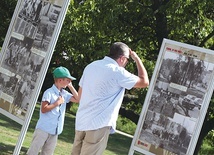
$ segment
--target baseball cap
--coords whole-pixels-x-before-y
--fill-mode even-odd
[[[60,66],[61,67],[57,67],[53,72],[53,77],[56,78],[68,78],[72,80],[76,80],[76,78],[72,77],[70,74],[69,70],[67,68]]]

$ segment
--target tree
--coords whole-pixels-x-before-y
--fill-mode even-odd
[[[2,21],[0,25],[0,31],[1,29],[0,34],[1,38],[0,39],[0,45],[2,45],[4,41],[4,39],[6,35],[7,30],[14,12],[15,7],[17,2],[17,0],[6,0],[8,1],[3,1],[1,2],[0,13],[0,19],[2,19]]]
[[[150,78],[151,77],[161,44],[163,38],[167,38],[207,48],[213,49],[213,13],[212,15],[213,9],[211,0],[195,1],[185,0],[171,1],[167,0],[151,1],[111,1],[110,0],[95,2],[97,1],[90,1],[72,2],[67,15],[63,30],[67,33],[61,33],[67,42],[66,47],[69,51],[69,55],[80,57],[83,59],[82,68],[93,60],[103,57],[110,43],[119,40],[127,43],[140,54],[149,73]],[[120,112],[125,115],[128,111],[130,117],[129,118],[135,122],[138,120],[139,115],[146,92],[146,90],[137,91],[133,90],[131,91],[127,91],[127,93],[138,97],[134,98],[136,99],[124,98],[124,102]],[[129,69],[136,73],[136,71],[133,64],[129,64]],[[87,51],[87,55],[83,53]],[[78,66],[81,60],[77,64]]]
[[[84,67],[93,60],[100,59],[106,54],[111,43],[117,41],[122,41],[126,43],[139,54],[143,62],[146,67],[150,77],[152,77],[153,72],[163,38],[167,38],[173,40],[211,49],[214,49],[214,31],[213,27],[214,11],[212,0],[149,0],[140,0],[136,1],[130,0],[126,1],[118,0],[113,1],[109,0],[103,0],[97,1],[93,0],[87,1],[77,1],[71,0],[69,8],[55,49],[43,87],[45,89],[48,85],[50,74],[54,67],[61,65],[70,68],[71,74],[78,79],[75,83],[77,88],[78,81],[82,74]],[[126,91],[126,95],[120,113],[136,123],[139,118],[145,96],[147,92],[147,88],[142,90],[136,90]],[[2,1],[0,8],[1,15],[5,22],[1,22],[1,42],[3,43],[4,38],[17,1],[15,0]],[[213,101],[210,104],[208,111],[199,139],[196,152],[207,133],[213,129],[214,119],[212,115],[214,106]],[[134,73],[138,72],[137,71],[134,63],[130,63],[127,68]],[[181,61],[180,68],[183,68],[185,64]]]

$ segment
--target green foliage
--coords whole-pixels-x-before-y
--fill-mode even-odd
[[[114,1],[106,0],[97,1],[94,0],[90,1],[80,1],[82,2],[72,1],[69,7],[56,49],[56,51],[65,51],[70,57],[70,59],[66,61],[63,60],[63,65],[70,66],[75,76],[80,78],[83,70],[86,65],[94,60],[99,59],[105,56],[111,43],[117,41],[122,41],[126,43],[135,51],[140,55],[151,79],[152,77],[155,65],[163,38],[167,38],[181,42],[187,43],[206,48],[214,49],[214,32],[213,27],[214,23],[212,1],[210,0],[192,0],[150,1],[146,0],[132,1],[131,0],[125,1],[118,0]],[[123,106],[127,109],[131,110],[139,115],[148,89],[138,90],[134,89],[126,92],[128,94],[136,96],[137,100],[124,101]],[[129,63],[127,69],[136,74],[137,72],[136,67],[134,63]],[[55,51],[52,61],[59,58],[57,53]],[[208,118],[213,118],[213,117],[210,111]],[[128,124],[128,122],[122,120],[121,123]],[[213,107],[213,103],[211,103],[209,108]]]
[[[135,135],[134,134],[136,128],[136,124],[132,122],[128,119],[124,117],[119,116],[117,122],[117,130],[121,131],[125,133],[127,133],[131,135]],[[70,108],[70,112],[75,115],[76,115],[77,110],[78,108],[78,104],[74,103],[73,103]]]
[[[14,12],[15,7],[17,2],[17,0],[7,0],[5,1],[1,1],[0,13],[0,17],[1,21],[0,28],[1,32],[0,30],[0,46],[2,46],[4,39],[6,35],[6,33],[8,29],[8,27],[10,23],[12,16]]]
[[[212,130],[208,133],[207,138],[207,143],[211,146],[213,147],[214,145],[214,130]]]
[[[209,141],[208,143],[209,139],[208,136],[204,141],[202,146],[201,147],[200,151],[199,151],[198,155],[210,155],[214,154],[214,149],[212,145],[210,145]]]
[[[134,134],[136,128],[136,124],[130,121],[129,119],[122,117],[119,116],[117,122],[117,130],[127,133],[131,135],[135,135]]]
[[[171,33],[169,34],[170,38],[195,45],[204,47],[209,48],[213,46],[213,39],[212,37],[206,38],[210,35],[209,34],[213,33],[213,16],[212,12],[214,11],[212,7],[208,6],[212,4],[211,0],[202,1],[198,0],[192,1],[188,0],[184,1],[177,1],[173,0],[175,1],[170,1],[169,5],[173,7],[175,9],[167,9],[167,11],[169,15],[169,25]]]
[[[212,96],[212,99],[211,99],[209,107],[206,115],[207,115],[205,119],[205,123],[203,124],[205,124],[207,128],[206,132],[207,130],[207,135],[204,136],[206,136],[206,140],[207,144],[208,144],[213,147],[214,145],[214,129],[213,131],[214,127],[214,123],[213,125],[214,117],[214,99]]]
[[[103,58],[108,52],[109,46],[116,41],[122,41],[126,43],[135,51],[139,54],[148,72],[150,79],[152,78],[153,73],[163,38],[167,38],[181,42],[183,42],[210,49],[214,49],[214,32],[213,28],[214,22],[214,15],[213,0],[161,0],[157,1],[141,0],[136,1],[130,0],[125,1],[119,0],[103,0],[97,1],[93,0],[77,1],[71,0],[69,8],[55,49],[43,87],[45,89],[50,86],[50,74],[54,67],[61,65],[68,67],[72,75],[78,79],[72,83],[78,89],[78,82],[86,65],[95,60]],[[4,22],[0,23],[1,35],[0,42],[3,43],[5,35],[15,7],[17,0],[7,0],[1,2],[0,11],[0,15]],[[128,94],[136,96],[136,100],[131,100],[122,105],[126,108],[138,114],[140,114],[147,91],[147,89],[140,90],[134,89],[126,92]],[[210,104],[205,122],[212,121],[205,127],[209,130],[214,129],[211,125],[214,121],[214,104],[213,100]],[[130,62],[126,69],[136,74],[137,72],[135,64]]]

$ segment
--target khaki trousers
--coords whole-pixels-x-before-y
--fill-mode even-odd
[[[28,150],[27,155],[38,155],[40,150],[41,150],[41,151],[40,155],[53,155],[55,148],[57,143],[58,135],[52,135],[45,132],[39,129],[36,129],[33,136],[33,140],[32,140],[30,148]]]
[[[72,155],[102,155],[107,146],[108,139],[110,132],[110,127],[104,127],[96,130],[82,131],[75,131],[75,137],[73,147],[71,154]]]

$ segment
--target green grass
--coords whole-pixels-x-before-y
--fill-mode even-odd
[[[21,125],[17,123],[5,116],[1,114],[0,115],[0,155],[12,155],[15,148],[15,146],[21,130]],[[70,155],[74,138],[74,125],[75,119],[74,115],[70,114],[71,113],[66,113],[64,129],[62,133],[59,137],[56,149],[54,155]],[[130,147],[131,145],[132,138],[127,137],[116,133],[117,134],[110,135],[107,148],[104,153],[104,155],[127,155]],[[32,137],[36,123],[38,119],[39,111],[39,105],[37,105],[34,112],[27,132],[20,152],[20,155],[22,155],[26,154],[28,148],[29,148]],[[118,122],[118,129],[123,131],[128,131],[128,133],[132,133],[134,132],[133,128],[137,126],[126,122],[128,121],[127,120],[119,117]],[[205,139],[204,142],[200,150],[198,155],[209,155],[214,154],[214,148],[208,144],[208,143]],[[141,154],[139,153],[134,153],[137,154]],[[75,112],[75,107],[74,110]]]
[[[0,155],[12,155],[15,148],[15,146],[21,130],[21,125],[8,118],[1,114],[0,115]],[[74,125],[75,119],[74,115],[67,113],[66,114],[64,128],[63,132],[62,133],[59,137],[56,149],[54,154],[57,155],[70,155],[74,138],[74,129],[75,129]],[[116,133],[117,134],[110,135],[107,148],[104,153],[104,155],[127,155],[131,144],[132,138],[127,137]],[[21,149],[20,154],[21,155],[27,154],[26,153],[28,148],[29,148],[32,137],[39,114],[39,106],[37,105],[34,112],[28,129]]]

